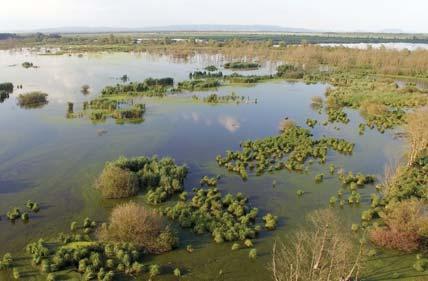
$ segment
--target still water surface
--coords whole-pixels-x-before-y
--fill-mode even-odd
[[[0,52],[0,80],[24,85],[0,105],[0,213],[4,214],[13,206],[23,206],[28,199],[40,202],[43,209],[25,225],[19,222],[13,225],[2,216],[0,223],[0,255],[7,251],[20,252],[26,244],[41,237],[52,236],[61,231],[68,231],[70,222],[88,217],[105,221],[111,209],[118,201],[104,201],[93,188],[93,183],[106,161],[113,160],[122,155],[130,157],[144,155],[172,156],[179,163],[188,165],[191,171],[185,183],[187,191],[197,186],[201,176],[223,174],[219,187],[224,192],[242,192],[249,196],[251,204],[259,208],[262,213],[271,212],[280,217],[279,229],[273,232],[264,232],[255,243],[259,256],[255,262],[248,259],[248,250],[230,251],[231,244],[214,244],[209,236],[197,236],[185,231],[180,232],[182,248],[149,261],[165,265],[171,264],[187,269],[183,280],[217,280],[221,269],[224,273],[224,280],[271,280],[267,267],[271,258],[270,253],[273,242],[289,235],[301,224],[306,214],[312,210],[327,206],[328,200],[340,187],[338,180],[330,176],[321,184],[314,184],[314,176],[322,171],[328,175],[328,165],[313,165],[308,175],[283,171],[258,177],[252,175],[247,182],[217,166],[215,156],[229,150],[237,150],[242,140],[261,138],[277,134],[279,122],[286,116],[304,127],[306,118],[325,120],[326,116],[313,110],[310,105],[310,97],[323,95],[327,85],[321,84],[310,85],[278,81],[249,86],[222,87],[216,91],[220,94],[234,93],[259,100],[257,104],[243,104],[209,105],[192,102],[191,95],[206,95],[214,91],[178,95],[165,99],[142,98],[148,108],[142,124],[117,125],[111,120],[97,124],[85,119],[65,119],[67,102],[74,102],[77,111],[85,100],[93,99],[103,87],[120,82],[118,78],[127,73],[132,81],[139,81],[149,77],[173,77],[176,82],[187,79],[189,73],[211,64],[219,66],[223,63],[222,56],[197,56],[187,61],[176,60],[167,56],[158,57],[145,54],[91,54],[80,58],[76,56],[43,56],[25,52]],[[339,136],[357,144],[353,156],[345,156],[330,152],[328,162],[346,170],[381,175],[387,162],[399,159],[405,149],[401,141],[394,138],[392,131],[384,134],[368,130],[364,136],[358,136],[358,125],[362,120],[358,112],[348,111],[351,122],[345,125],[316,126],[312,131],[315,136]],[[49,94],[49,104],[39,109],[26,110],[16,106],[16,97],[20,92],[39,90]],[[361,208],[345,208],[341,212],[350,224],[358,221]],[[246,73],[272,73],[274,68],[267,63],[261,70]],[[369,186],[363,192],[363,202],[367,203],[374,186]],[[79,90],[84,83],[90,85],[91,93],[85,96]],[[20,66],[25,61],[32,62],[40,68],[25,69]],[[196,251],[189,255],[184,249],[186,244],[192,244]],[[308,193],[300,199],[295,195],[299,188]],[[158,280],[175,280],[170,274],[163,276]],[[144,202],[143,196],[132,199]],[[30,274],[27,280],[38,280]],[[277,187],[271,186],[274,179]],[[107,133],[100,135],[101,129]]]

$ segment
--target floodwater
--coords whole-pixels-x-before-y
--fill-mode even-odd
[[[261,210],[261,214],[269,212],[279,216],[279,228],[272,232],[263,231],[255,243],[259,259],[250,260],[246,249],[231,252],[231,243],[215,244],[209,235],[198,236],[187,231],[180,230],[181,247],[169,253],[151,258],[146,263],[155,262],[162,265],[184,268],[185,273],[181,280],[236,280],[249,281],[270,280],[269,266],[273,241],[284,239],[299,227],[307,214],[312,210],[328,207],[328,200],[341,187],[336,177],[330,175],[320,184],[314,184],[314,176],[323,171],[328,176],[328,165],[332,163],[348,171],[382,175],[386,163],[399,160],[405,149],[404,144],[390,132],[383,134],[369,130],[362,136],[358,135],[358,124],[363,121],[358,112],[347,111],[351,120],[350,124],[318,125],[312,130],[315,137],[338,136],[356,144],[353,156],[347,156],[329,152],[327,165],[312,164],[309,175],[283,171],[257,176],[251,174],[247,182],[217,166],[215,156],[229,150],[237,150],[242,140],[261,138],[277,134],[280,121],[286,116],[303,127],[307,118],[325,120],[326,116],[313,110],[310,105],[311,97],[323,95],[327,85],[321,84],[308,85],[298,82],[275,81],[249,86],[221,87],[216,92],[220,94],[234,93],[256,99],[258,103],[211,105],[192,102],[191,95],[206,95],[214,91],[177,95],[166,98],[141,98],[147,109],[143,123],[119,125],[112,120],[95,124],[84,118],[71,120],[66,118],[67,102],[74,102],[77,111],[83,102],[97,96],[103,87],[121,82],[118,78],[127,73],[131,81],[140,81],[149,77],[173,77],[176,82],[187,79],[189,73],[211,64],[222,66],[223,60],[221,56],[200,55],[183,62],[164,55],[160,57],[144,54],[86,54],[82,57],[72,56],[44,56],[26,52],[4,52],[0,53],[0,82],[10,82],[23,86],[0,105],[0,220],[0,256],[7,251],[20,255],[26,244],[42,237],[53,237],[61,231],[67,232],[71,221],[82,221],[86,216],[104,222],[112,208],[120,201],[103,200],[93,186],[94,181],[106,161],[111,161],[122,155],[129,157],[144,155],[172,156],[180,164],[185,164],[191,169],[184,187],[190,192],[204,175],[223,175],[218,188],[224,192],[242,192],[250,197],[250,203]],[[11,224],[3,215],[12,207],[24,205],[28,199],[41,203],[41,210],[25,225],[21,221]],[[23,109],[16,105],[16,95],[33,90],[49,93],[49,104],[37,109]],[[359,221],[359,215],[369,201],[369,194],[375,190],[372,185],[362,190],[363,202],[360,207],[346,207],[340,211],[349,224]],[[248,71],[243,73],[272,73],[275,69],[269,64],[257,71]],[[23,69],[20,64],[25,61],[33,62],[38,68]],[[84,83],[90,85],[90,93],[85,96],[79,90]],[[161,276],[155,280],[176,280],[170,273]],[[43,280],[30,273],[24,276],[26,280]],[[189,255],[184,248],[191,243],[196,250]],[[306,194],[300,198],[295,195],[298,189],[306,190]],[[9,280],[8,274],[2,274],[0,280]],[[131,199],[144,202],[143,195]],[[378,267],[386,266],[381,262]],[[278,183],[273,187],[274,180]]]

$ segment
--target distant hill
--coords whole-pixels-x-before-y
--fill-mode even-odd
[[[302,28],[294,28],[277,26],[267,25],[169,25],[167,26],[159,26],[135,28],[107,27],[68,27],[48,28],[21,32],[31,32],[54,33],[92,33],[125,32],[151,32],[174,31],[207,31],[214,32],[212,31],[239,32],[297,32],[314,32],[316,31]]]

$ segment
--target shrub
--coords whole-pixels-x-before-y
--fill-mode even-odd
[[[35,108],[40,107],[48,103],[47,96],[48,98],[48,94],[40,92],[29,92],[31,93],[21,94],[18,97],[18,105],[24,108]]]
[[[5,93],[9,93],[8,94],[13,92],[14,86],[13,84],[9,82],[4,82],[6,83],[0,83],[0,91],[4,91]]]
[[[139,190],[139,183],[138,176],[134,173],[132,171],[126,170],[111,164],[107,164],[98,179],[96,184],[96,188],[101,191],[103,198],[125,198],[136,195]]]
[[[258,208],[250,208],[247,198],[240,193],[234,196],[232,194],[222,195],[217,188],[204,189],[198,188],[193,190],[195,195],[188,201],[180,201],[175,206],[163,208],[164,215],[176,221],[184,228],[192,228],[195,233],[202,234],[206,232],[210,232],[215,242],[220,243],[227,241],[243,240],[247,238],[253,238],[259,233],[254,224],[258,212]]]
[[[425,214],[427,206],[423,201],[415,199],[411,199],[403,201],[390,203],[384,211],[379,214],[387,227],[376,227],[370,231],[370,238],[377,246],[409,252],[414,251],[421,247],[423,242],[424,238],[428,236],[428,219]]]
[[[263,220],[265,224],[265,228],[269,230],[272,230],[276,229],[278,218],[277,216],[273,216],[270,212],[263,217]]]
[[[179,268],[175,268],[173,272],[175,277],[181,277],[181,272]]]
[[[150,277],[154,277],[160,275],[160,269],[159,265],[153,264],[155,265],[151,265],[150,268],[149,273]]]
[[[90,86],[86,84],[84,85],[82,85],[81,89],[81,93],[85,95],[89,94],[89,92]]]
[[[151,253],[160,253],[169,251],[176,245],[178,241],[175,235],[166,224],[163,218],[159,214],[154,211],[148,210],[136,203],[130,202],[118,206],[113,209],[108,226],[99,228],[97,234],[98,238],[102,241],[122,242],[131,243],[142,247],[147,251]]]
[[[115,161],[106,163],[105,167],[98,180],[96,186],[106,198],[123,198],[132,196],[136,194],[141,190],[148,189],[147,200],[153,204],[157,204],[166,201],[174,194],[182,191],[184,179],[187,174],[187,167],[176,165],[173,159],[166,157],[159,160],[155,157],[149,158],[145,157],[127,158],[122,157]]]
[[[225,63],[224,66],[225,69],[258,69],[260,66],[261,65],[257,63],[247,62],[227,62],[229,63]]]
[[[22,65],[22,67],[27,68],[29,68],[34,67],[33,63],[29,62],[25,61],[27,62],[23,62]]]
[[[249,252],[249,258],[252,259],[256,259],[257,257],[257,250],[255,249],[251,249]]]

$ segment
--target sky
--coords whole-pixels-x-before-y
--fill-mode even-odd
[[[0,0],[0,32],[62,27],[146,27],[172,25],[204,24],[276,25],[285,27],[302,28],[327,31],[379,31],[387,29],[399,29],[406,32],[428,33],[428,0],[273,0],[121,0]]]

